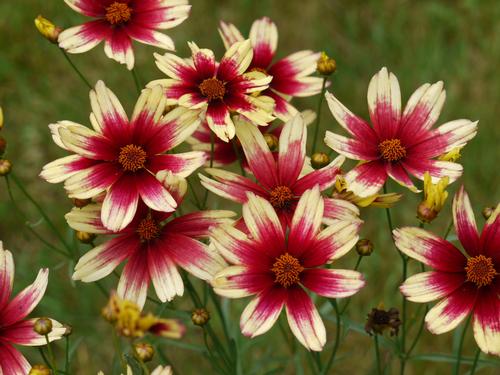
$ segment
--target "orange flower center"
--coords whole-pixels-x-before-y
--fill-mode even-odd
[[[383,159],[391,162],[395,162],[400,160],[406,157],[406,149],[401,143],[400,139],[395,138],[393,139],[387,139],[380,143],[378,146],[379,151]]]
[[[299,279],[300,274],[304,269],[301,265],[298,259],[297,259],[288,253],[286,253],[279,256],[274,263],[271,270],[275,275],[275,282],[281,285],[286,288],[299,282],[300,278]]]
[[[289,207],[290,203],[294,197],[292,192],[290,188],[286,186],[278,186],[271,191],[269,200],[274,208],[281,209]]]
[[[472,257],[467,260],[467,264],[465,268],[467,280],[475,283],[479,287],[490,285],[497,274],[492,259],[483,255],[477,255],[479,256]]]
[[[142,147],[133,144],[129,144],[121,148],[118,158],[118,162],[122,165],[123,170],[135,172],[143,168],[144,168],[147,158],[147,154]]]
[[[147,217],[140,222],[137,228],[137,232],[142,242],[147,241],[157,238],[159,236],[161,229],[157,222],[150,217]]]
[[[133,10],[128,4],[116,1],[110,5],[106,8],[106,12],[105,17],[108,22],[113,25],[117,25],[125,23],[129,21],[131,17]]]
[[[216,100],[222,100],[226,92],[224,83],[216,78],[210,78],[204,80],[199,86],[202,95],[206,97],[209,101]]]

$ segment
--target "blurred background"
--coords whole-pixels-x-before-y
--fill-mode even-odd
[[[338,69],[329,88],[353,112],[367,118],[366,91],[370,77],[385,65],[399,78],[404,102],[421,83],[443,80],[447,91],[447,100],[438,124],[460,118],[479,120],[479,133],[461,153],[465,172],[461,180],[450,187],[450,197],[462,182],[470,193],[479,226],[484,222],[480,214],[482,207],[495,205],[499,199],[500,87],[500,2],[493,0],[421,1],[397,0],[310,0],[191,0],[193,7],[191,17],[168,34],[174,38],[179,56],[188,57],[187,41],[195,41],[199,46],[213,49],[219,57],[225,52],[217,31],[218,20],[233,22],[246,35],[254,19],[267,15],[276,22],[279,30],[278,58],[303,49],[324,50],[337,60]],[[5,115],[5,127],[2,133],[8,143],[7,157],[13,162],[15,175],[45,210],[68,242],[78,247],[62,216],[72,207],[61,186],[47,184],[37,176],[43,165],[66,154],[52,143],[47,124],[66,119],[88,125],[90,109],[87,89],[65,60],[58,48],[41,37],[33,26],[33,19],[40,13],[63,28],[79,24],[85,20],[61,1],[27,0],[20,2],[3,0],[0,4],[0,100]],[[37,240],[25,227],[29,224],[53,244],[58,242],[31,203],[13,186],[15,200],[29,220],[19,216],[8,196],[6,185],[4,179],[0,183],[0,240],[13,252],[16,265],[15,291],[33,282],[39,267],[50,267],[51,273],[47,294],[33,316],[46,315],[75,326],[72,340],[73,374],[94,374],[101,369],[111,375],[113,355],[111,329],[100,317],[100,310],[107,300],[94,284],[73,283],[70,276],[74,263],[56,254]],[[382,302],[387,308],[401,305],[397,288],[401,275],[399,259],[389,238],[383,209],[363,210],[364,225],[361,236],[373,239],[376,249],[372,256],[363,260],[360,270],[366,274],[368,286],[353,298],[347,316],[352,323],[339,350],[332,374],[374,374],[371,339],[362,330],[366,315],[371,308]],[[292,358],[277,328],[252,342],[238,334],[239,313],[247,300],[224,305],[233,312],[232,330],[242,350],[244,368],[254,369],[254,374],[307,374],[309,370],[304,350]],[[137,96],[132,76],[125,67],[106,58],[101,44],[88,53],[71,57],[92,84],[101,78],[116,93],[130,115]],[[196,374],[213,370],[203,355],[202,331],[190,323],[188,311],[192,308],[187,298],[179,298],[172,304],[185,312],[180,314],[188,326],[188,334],[181,344],[165,341],[159,342],[159,349],[171,360],[179,374]],[[408,365],[407,374],[440,374],[449,369],[451,358],[434,356],[430,353],[453,353],[460,334],[458,330],[438,337],[425,332]],[[162,77],[152,58],[153,48],[135,43],[136,67],[142,83]],[[416,225],[415,210],[419,199],[405,191],[405,198],[393,209],[396,225]],[[442,234],[451,217],[451,199],[431,229]],[[383,340],[382,356],[389,363],[386,374],[395,373],[399,361],[390,357],[391,340]],[[410,304],[409,316],[413,323],[408,336],[413,338],[424,307]],[[498,363],[483,355],[478,374],[498,374]],[[321,135],[327,129],[343,132],[323,105]],[[318,96],[294,101],[300,109],[316,108]],[[476,346],[469,331],[463,353],[469,359],[475,354]],[[352,268],[358,257],[353,250],[339,265]],[[33,363],[41,362],[38,351],[28,348],[23,350]],[[112,275],[102,283],[108,290],[116,287],[117,279]],[[326,319],[328,337],[332,342],[335,332],[334,323]],[[318,301],[326,315],[330,314],[325,301]],[[212,206],[226,204],[211,197]],[[79,245],[79,252],[86,252],[90,246]],[[147,305],[146,310],[156,311],[156,305]],[[304,373],[296,364],[304,361]],[[61,357],[63,344],[58,344],[58,352]],[[400,191],[393,184],[391,190]]]

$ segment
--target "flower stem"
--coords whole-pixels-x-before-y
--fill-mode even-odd
[[[134,81],[137,91],[138,94],[140,94],[142,90],[142,85],[137,73],[136,69],[134,67],[131,71]]]
[[[215,136],[212,130],[210,133],[211,150],[210,155],[210,160],[209,167],[211,168],[213,167],[215,147]],[[205,189],[205,193],[203,203],[203,210],[207,209],[206,208],[208,198],[209,190],[207,189]]]
[[[478,348],[476,352],[472,366],[470,372],[469,370],[469,375],[474,375],[476,370],[478,361],[480,356],[481,350]]]
[[[376,333],[374,336],[375,357],[376,361],[377,373],[378,375],[382,375],[382,370],[380,356],[379,344],[378,340],[378,336]]]
[[[443,238],[446,240],[453,226],[453,220],[451,220],[444,234]]]
[[[116,353],[119,357],[121,368],[124,374],[127,373],[127,367],[122,351],[120,339],[116,331],[114,329],[113,331],[113,341]]]
[[[349,305],[351,300],[353,299],[349,298],[348,298],[346,302],[340,312],[341,317],[342,316]],[[357,271],[361,262],[363,258],[364,257],[360,255],[357,260],[356,264],[354,268],[354,271]]]
[[[464,340],[472,315],[473,314],[470,314],[466,321],[462,332],[457,350],[457,355],[456,353],[457,358],[454,369],[453,374],[455,375],[459,375],[461,356]]]
[[[336,299],[330,299],[329,301],[334,309],[336,318],[336,334],[334,346],[331,354],[326,365],[323,370],[322,375],[327,375],[335,359],[336,354],[340,343],[341,323],[341,314],[342,314],[339,310],[338,305]],[[359,266],[359,262],[358,260],[357,266]]]
[[[323,79],[321,92],[320,95],[318,102],[317,110],[317,114],[314,132],[314,135],[312,148],[311,155],[315,153],[317,144],[317,141],[321,119],[321,112],[322,104],[324,99],[326,86],[327,78],[328,77],[324,77]]]
[[[246,176],[246,174],[243,163],[243,159],[240,151],[238,148],[236,141],[234,140],[235,139],[231,140],[234,152],[237,155],[239,163],[240,169],[242,176]]]
[[[53,373],[57,375],[58,372],[57,367],[57,363],[55,359],[54,352],[53,354],[52,348],[48,335],[44,335],[46,340],[49,357],[50,364],[53,371]]]
[[[71,336],[67,335],[65,337],[66,344],[65,361],[65,373],[68,374],[69,374],[70,356],[69,357],[70,341],[70,337]]]
[[[72,61],[64,49],[60,49],[65,58],[70,65],[80,78],[85,84],[89,89],[92,89],[93,87],[81,72]]]
[[[416,346],[420,337],[422,332],[423,332],[423,328],[425,324],[425,317],[428,311],[428,306],[426,306],[425,311],[418,329],[417,334],[414,339],[409,349],[406,354],[408,356],[409,356]]]

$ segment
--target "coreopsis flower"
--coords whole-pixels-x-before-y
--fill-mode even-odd
[[[186,328],[181,322],[175,319],[166,319],[158,317],[150,313],[145,314],[141,312],[141,308],[133,302],[119,298],[114,291],[111,295],[107,305],[102,310],[102,316],[109,322],[113,324],[116,330],[120,335],[131,338],[142,338],[148,333],[167,338],[178,339],[184,335]]]
[[[177,108],[162,117],[165,106],[165,97],[160,86],[143,90],[130,121],[115,95],[100,81],[90,93],[90,99],[93,112],[89,115],[93,129],[68,121],[62,121],[50,126],[55,143],[62,148],[76,154],[58,159],[46,165],[40,174],[42,178],[52,183],[65,182],[65,187],[70,198],[86,199],[94,197],[101,193],[106,192],[102,207],[101,218],[107,229],[118,231],[126,227],[133,219],[140,200],[151,209],[164,212],[173,212],[177,204],[168,189],[157,180],[156,174],[161,171],[168,171],[185,178],[205,162],[205,154],[201,152],[191,152],[175,154],[164,153],[182,143],[199,125],[198,117],[184,108]]]
[[[483,352],[500,356],[500,300],[499,296],[500,286],[500,203],[484,225],[481,235],[479,235],[468,195],[462,186],[456,194],[453,201],[453,215],[455,230],[465,252],[461,251],[451,243],[423,229],[409,227],[393,230],[396,245],[403,253],[433,268],[432,271],[420,273],[410,277],[401,285],[400,290],[407,299],[414,302],[425,303],[441,299],[427,314],[425,318],[427,329],[434,334],[445,333],[457,327],[469,314],[473,315],[473,329],[476,342]]]
[[[121,275],[117,290],[119,297],[133,302],[142,307],[145,302],[149,285],[152,283],[158,297],[163,302],[172,300],[176,295],[182,296],[185,288],[177,266],[203,280],[210,280],[225,264],[222,258],[199,239],[208,237],[209,227],[230,222],[229,217],[234,215],[231,211],[211,210],[190,213],[172,219],[172,213],[151,210],[145,204],[140,204],[132,221],[126,228],[114,234],[113,238],[97,246],[81,257],[75,267],[73,279],[85,282],[91,282],[104,278],[123,262],[127,260]],[[68,223],[73,229],[93,233],[113,235],[101,222],[102,204],[91,204],[83,208],[74,208],[66,216]],[[169,174],[164,177],[179,205],[187,189],[187,182]]]
[[[225,54],[219,64],[216,62],[214,54],[211,50],[198,48],[194,43],[189,43],[193,55],[189,60],[185,60],[173,54],[167,53],[163,56],[155,53],[156,63],[159,69],[170,78],[153,81],[147,86],[160,84],[165,88],[168,104],[175,104],[199,112],[202,119],[207,121],[209,127],[217,136],[226,142],[235,136],[235,127],[230,114],[236,113],[244,116],[257,125],[265,126],[275,118],[271,114],[274,107],[273,99],[265,95],[253,96],[249,94],[265,90],[272,78],[260,72],[245,73],[251,61],[253,54],[249,40],[234,44]]]
[[[318,60],[322,54],[307,50],[296,52],[273,63],[278,43],[278,32],[275,23],[267,17],[255,20],[251,28],[249,37],[251,41],[253,50],[253,57],[251,63],[248,67],[248,71],[262,72],[273,77],[268,89],[261,93],[271,97],[275,100],[274,115],[286,122],[299,111],[289,103],[292,97],[307,97],[321,93],[322,78],[311,76],[316,70]],[[219,31],[226,49],[230,49],[234,44],[245,39],[237,28],[232,24],[221,21]]]
[[[441,177],[448,176],[451,183],[461,176],[463,169],[461,165],[448,161],[436,160],[437,157],[465,144],[476,135],[477,123],[464,119],[451,121],[435,129],[430,129],[437,120],[445,100],[445,93],[442,80],[432,85],[427,83],[418,88],[410,98],[402,114],[401,111],[401,94],[397,78],[384,67],[372,79],[368,88],[368,103],[370,116],[373,127],[352,113],[331,94],[326,94],[329,107],[337,122],[355,138],[349,138],[327,131],[325,139],[326,144],[339,153],[351,159],[363,161],[345,175],[349,188],[358,196],[365,197],[377,193],[389,177],[413,191],[417,190],[411,179],[410,175],[422,180],[425,172],[429,171],[434,183]]]
[[[358,225],[345,221],[321,230],[324,204],[319,187],[315,187],[304,192],[297,206],[288,232],[281,224],[277,214],[268,200],[248,192],[248,201],[243,206],[243,218],[250,235],[244,233],[232,226],[221,226],[212,230],[211,238],[214,245],[231,265],[217,274],[212,282],[215,292],[222,296],[230,298],[241,298],[256,295],[241,314],[240,327],[243,334],[252,337],[265,333],[272,327],[285,307],[290,328],[300,343],[310,350],[321,351],[326,341],[326,331],[320,316],[306,290],[328,298],[341,298],[351,296],[365,285],[363,277],[358,271],[325,268],[324,266],[348,252],[358,240]]]
[[[449,179],[447,176],[442,178],[436,183],[433,184],[429,173],[425,171],[424,176],[424,198],[417,208],[417,216],[422,222],[429,223],[435,219],[444,206],[445,203],[448,196],[446,189],[448,187]]]
[[[48,282],[49,269],[41,269],[38,274],[33,284],[27,287],[11,300],[14,277],[14,264],[11,252],[3,248],[3,244],[0,240],[0,373],[4,375],[13,375],[26,374],[30,371],[31,366],[26,359],[14,346],[41,346],[46,345],[46,337],[35,332],[34,326],[37,319],[25,319],[39,303],[45,292]],[[65,329],[61,323],[51,319],[52,329],[47,336],[50,341],[58,340],[64,335]]]
[[[132,46],[132,40],[168,50],[175,50],[174,43],[170,37],[158,31],[173,28],[187,19],[191,7],[186,0],[64,0],[76,12],[95,19],[78,26],[68,28],[59,34],[59,46],[70,53],[81,53],[86,52],[98,45],[101,41],[105,41],[104,50],[107,56],[126,66],[130,71],[134,66],[134,54]]]
[[[252,179],[224,170],[211,168],[207,168],[206,172],[211,175],[213,179],[200,175],[201,182],[204,187],[216,194],[239,203],[244,203],[247,199],[247,192],[252,192],[267,199],[276,210],[283,225],[290,222],[299,198],[306,190],[318,185],[321,191],[330,187],[335,183],[335,179],[340,170],[340,166],[344,160],[343,156],[338,157],[325,167],[311,172],[300,177],[305,162],[307,129],[301,115],[299,113],[284,125],[279,138],[279,150],[277,160],[269,149],[262,133],[254,126],[248,123],[242,122],[238,124],[236,131],[250,169],[257,180],[257,184]],[[332,217],[341,213],[354,219],[359,212],[357,208],[347,202],[338,202],[338,200],[329,199],[326,204],[325,217]]]

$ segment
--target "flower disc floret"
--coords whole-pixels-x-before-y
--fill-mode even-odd
[[[467,260],[467,264],[465,268],[467,280],[474,283],[479,287],[490,285],[493,281],[497,273],[494,267],[492,259],[483,255],[477,255],[479,256],[472,257]]]
[[[406,148],[402,144],[400,139],[395,138],[393,139],[387,139],[381,142],[378,146],[379,151],[383,159],[384,159],[390,162],[396,162],[406,157]]]
[[[147,154],[142,147],[133,144],[129,144],[121,148],[118,158],[118,161],[121,165],[124,171],[128,171],[135,172],[139,170],[144,168],[147,160]]]
[[[300,275],[304,269],[300,263],[298,259],[288,253],[285,253],[276,258],[276,260],[273,264],[271,270],[275,275],[275,282],[286,288],[287,288],[300,282]]]
[[[137,228],[137,232],[142,242],[148,241],[158,238],[161,232],[161,228],[159,224],[151,217],[147,217],[140,222]]]
[[[276,208],[281,209],[289,207],[291,203],[294,199],[293,191],[287,186],[276,186],[270,193],[269,201],[275,209]]]
[[[218,100],[222,100],[226,92],[225,86],[223,82],[216,78],[208,78],[203,81],[199,86],[200,91],[209,101]]]
[[[113,25],[119,25],[127,22],[131,19],[133,11],[131,7],[126,3],[115,1],[105,9],[106,11],[105,17],[108,22]]]

